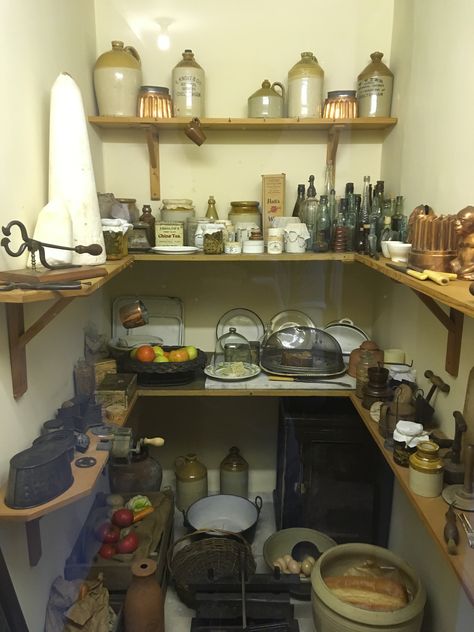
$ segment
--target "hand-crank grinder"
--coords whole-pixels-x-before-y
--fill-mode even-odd
[[[149,447],[160,447],[164,445],[164,439],[160,437],[148,438],[141,438],[135,441],[132,434],[132,429],[109,425],[91,428],[91,432],[97,435],[101,439],[97,445],[97,450],[106,450],[110,451],[109,468],[110,490],[115,493],[141,493],[160,490],[162,479],[162,466],[149,452]]]

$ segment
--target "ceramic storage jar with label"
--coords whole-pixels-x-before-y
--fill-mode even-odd
[[[383,53],[379,52],[375,52],[370,55],[372,62],[358,75],[357,88],[357,96],[359,117],[390,117],[393,83],[393,74],[387,66],[382,61]]]
[[[173,115],[176,117],[204,117],[205,79],[204,70],[197,62],[191,49],[186,49],[182,54],[182,60],[173,68],[172,75],[172,93]]]
[[[443,483],[443,464],[439,454],[439,446],[435,443],[431,441],[423,441],[418,444],[416,452],[409,457],[409,485],[411,490],[416,494],[426,497],[435,497],[441,494]]]

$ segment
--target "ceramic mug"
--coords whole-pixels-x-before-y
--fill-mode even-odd
[[[198,117],[194,117],[185,127],[184,129],[186,136],[199,146],[203,144],[206,139],[206,135],[201,127],[201,123]]]

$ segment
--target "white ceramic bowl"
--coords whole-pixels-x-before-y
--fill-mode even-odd
[[[412,246],[409,244],[397,241],[389,241],[387,243],[390,256],[391,260],[395,262],[407,263],[409,254]]]
[[[389,248],[388,247],[389,241],[381,241],[381,247],[382,253],[385,258],[390,258]]]

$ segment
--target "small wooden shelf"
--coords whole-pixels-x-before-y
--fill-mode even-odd
[[[295,118],[248,118],[224,117],[222,118],[200,118],[201,125],[204,129],[245,131],[262,130],[279,130],[328,131],[336,126],[340,129],[356,131],[361,130],[383,130],[395,126],[398,118],[390,117],[382,117],[347,119]],[[125,129],[141,129],[152,128],[158,130],[170,130],[183,129],[190,121],[192,117],[154,118],[124,117],[91,116],[87,118],[90,123],[100,128]]]
[[[326,161],[332,163],[335,169],[337,149],[341,133],[349,133],[361,131],[383,131],[391,128],[397,123],[397,119],[392,117],[376,117],[349,119],[293,118],[241,118],[226,117],[222,118],[200,118],[202,128],[208,131],[232,131],[247,132],[262,131],[285,132],[291,131],[320,132],[327,132],[327,144]],[[191,118],[154,118],[89,116],[89,122],[100,129],[131,130],[139,130],[144,131],[149,155],[150,196],[152,200],[161,200],[161,194],[159,144],[159,132],[169,130],[184,130],[185,126],[190,122]]]

